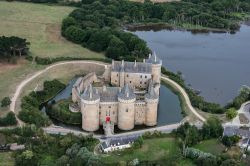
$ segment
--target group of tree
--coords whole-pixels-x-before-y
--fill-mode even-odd
[[[206,121],[202,127],[203,128],[198,128],[195,126],[188,124],[190,123],[185,123],[179,127],[173,133],[177,139],[178,140],[180,141],[180,144],[182,151],[183,156],[190,159],[197,165],[208,166],[212,165],[217,166],[238,166],[239,164],[237,158],[230,157],[229,155],[224,154],[216,155],[216,156],[210,153],[204,152],[198,149],[194,148],[196,144],[200,143],[202,141],[210,139],[217,139],[221,141],[221,143],[228,147],[230,147],[234,145],[239,141],[240,137],[236,136],[223,136],[223,128],[220,122],[217,118],[213,117],[211,117]]]
[[[201,129],[198,129],[196,126],[192,125],[191,125],[187,122],[182,125],[175,130],[174,133],[176,137],[180,139],[184,147],[196,145],[198,143],[203,140],[205,140],[213,138],[217,138],[222,137],[223,132],[223,128],[220,121],[216,118],[214,117],[210,117],[203,125]]]
[[[49,166],[53,166],[57,165],[59,166],[74,165],[78,166],[87,165],[94,165],[99,162],[98,157],[92,153],[95,147],[98,142],[99,141],[91,136],[81,136],[83,135],[76,136],[72,134],[62,135],[50,135],[44,132],[42,128],[38,128],[34,125],[25,125],[27,126],[10,129],[0,130],[0,133],[4,134],[6,138],[6,143],[10,143],[17,142],[25,145],[25,150],[22,150],[13,152],[13,156],[15,159],[15,165],[20,166],[42,166],[40,165]]]
[[[9,37],[1,36],[0,37],[0,57],[1,59],[5,59],[9,60],[13,57],[18,56],[24,56],[28,54],[29,47],[30,43],[26,41],[26,39],[21,38],[14,36]]]
[[[45,81],[43,86],[43,90],[39,91],[34,91],[32,92],[28,95],[23,97],[22,100],[21,106],[21,110],[18,115],[19,118],[23,121],[30,124],[34,124],[39,127],[49,125],[50,123],[50,121],[48,117],[45,113],[40,111],[39,109],[41,105],[42,104],[46,102],[54,96],[60,91],[65,88],[65,84],[64,84],[57,80],[54,80],[50,81]]]
[[[146,45],[146,43],[135,35],[125,32],[120,29],[129,24],[163,23],[168,23],[166,24],[181,26],[185,24],[196,25],[204,27],[232,30],[239,28],[239,23],[243,18],[244,14],[250,11],[250,2],[246,0],[184,0],[179,2],[163,3],[153,3],[148,0],[142,3],[120,0],[82,0],[82,4],[80,8],[74,10],[68,17],[63,20],[62,27],[62,35],[71,41],[98,52],[105,52],[108,57],[116,59],[129,59],[142,58],[148,54],[149,50]]]
[[[107,27],[109,26],[102,27],[98,25],[94,25],[89,21],[84,20],[85,17],[87,17],[84,9],[77,9],[70,14],[70,16],[64,19],[62,25],[62,35],[71,41],[77,43],[94,51],[99,52],[105,52],[105,55],[109,58],[120,60],[121,59],[131,60],[138,59],[143,59],[150,51],[147,46],[145,41],[141,40],[135,35],[115,28]]]

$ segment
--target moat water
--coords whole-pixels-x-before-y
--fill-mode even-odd
[[[177,95],[173,93],[170,89],[163,85],[161,85],[160,92],[160,97],[158,109],[158,122],[157,126],[161,126],[169,124],[177,123],[179,122],[183,119],[183,115],[181,113],[181,104]],[[49,101],[55,100],[56,102],[63,99],[67,99],[71,97],[71,92],[74,82],[75,84],[76,79],[72,79],[64,90],[63,90],[52,99]],[[55,120],[53,120],[53,123],[60,126],[67,127],[77,130],[81,130],[80,126],[66,125],[62,123]],[[138,126],[134,129],[138,129],[145,128],[145,126]],[[121,132],[119,131],[117,130],[117,132]]]
[[[238,91],[242,85],[250,85],[250,26],[242,25],[240,31],[234,34],[224,33],[212,33],[194,34],[188,31],[180,31],[176,30],[172,31],[166,30],[156,31],[158,32],[150,31],[137,31],[133,33],[146,41],[148,45],[151,49],[156,51],[157,55],[163,60],[163,65],[168,69],[174,72],[181,71],[185,80],[187,85],[190,84],[192,88],[201,91],[201,96],[205,97],[206,100],[218,103],[224,105],[233,99],[238,93]]]

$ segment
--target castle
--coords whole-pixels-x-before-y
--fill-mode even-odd
[[[95,73],[90,73],[83,77],[78,78],[72,89],[72,100],[74,104],[70,106],[70,110],[75,112],[80,111],[82,114],[82,129],[86,131],[97,131],[102,124],[106,135],[113,135],[114,125],[117,125],[120,130],[129,130],[133,129],[135,125],[155,126],[157,123],[157,114],[159,98],[159,93],[162,61],[161,61],[154,52],[152,56],[150,53],[148,58],[142,62],[136,62],[116,61],[112,60],[112,65],[105,65],[105,71],[103,75],[98,78]],[[107,83],[113,85],[107,87]]]

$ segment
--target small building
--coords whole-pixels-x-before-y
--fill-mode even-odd
[[[121,138],[112,138],[101,143],[100,146],[100,150],[104,153],[112,152],[116,150],[122,150],[128,148],[130,148],[134,142],[139,137],[123,137]]]

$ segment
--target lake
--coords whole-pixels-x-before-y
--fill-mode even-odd
[[[201,91],[201,95],[208,101],[215,102],[224,105],[233,99],[237,95],[239,90],[242,85],[250,85],[250,26],[242,25],[239,31],[235,34],[223,33],[194,34],[188,31],[182,31],[176,30],[172,31],[166,30],[156,31],[158,32],[150,31],[137,31],[133,33],[145,40],[150,48],[155,51],[158,56],[163,60],[163,66],[174,72],[181,71],[185,80],[187,85],[190,84],[192,88]]]

